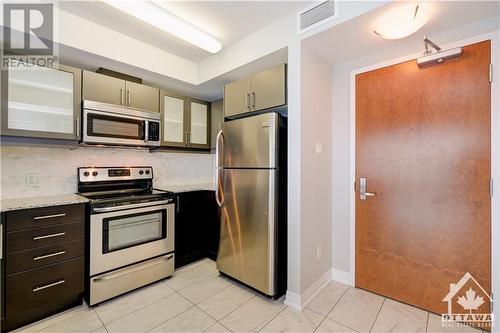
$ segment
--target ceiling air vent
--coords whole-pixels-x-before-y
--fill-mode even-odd
[[[337,0],[327,0],[313,6],[304,9],[299,12],[298,23],[299,21],[298,32],[299,34],[311,29],[333,18],[337,15]]]

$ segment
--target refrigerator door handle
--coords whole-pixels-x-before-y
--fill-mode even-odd
[[[224,139],[223,135],[222,130],[220,130],[217,135],[216,140],[216,151],[215,155],[216,163],[215,177],[216,177],[215,181],[216,185],[216,194],[215,192],[216,201],[219,207],[222,207],[224,203],[224,198],[222,195],[222,201],[218,198],[220,197],[219,188],[223,193],[222,187],[222,183],[220,183],[220,173],[222,170],[222,168],[220,164],[220,146],[219,144],[222,138],[222,144]]]

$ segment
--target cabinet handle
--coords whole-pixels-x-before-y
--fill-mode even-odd
[[[123,105],[124,104],[123,97],[123,88],[120,88],[120,105]]]
[[[252,107],[255,112],[256,95],[254,91],[251,92],[253,98],[252,99]]]
[[[36,221],[39,220],[49,219],[51,218],[62,217],[66,216],[66,213],[59,213],[61,214],[57,214],[42,216],[37,216],[32,219]]]
[[[248,91],[246,94],[246,108],[249,109],[250,109],[250,94]]]
[[[33,237],[33,240],[38,240],[50,238],[62,236],[66,235],[66,233],[64,232],[59,232],[61,233],[57,233],[41,236],[37,236]]]
[[[131,102],[131,95],[130,90],[127,90],[127,106],[130,106]]]
[[[57,252],[48,254],[47,255],[37,256],[33,258],[33,261],[35,261],[52,257],[61,255],[66,253],[66,251],[61,251]]]
[[[35,292],[52,287],[65,283],[65,280],[59,280],[59,281],[49,284],[46,285],[33,288],[33,292]]]
[[[75,120],[76,124],[76,136],[79,140],[80,136],[80,119],[78,116]]]
[[[180,211],[180,200],[178,195],[177,194],[176,201],[176,212],[179,213]]]

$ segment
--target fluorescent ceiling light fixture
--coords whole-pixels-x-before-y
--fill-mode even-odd
[[[212,53],[217,53],[223,48],[220,40],[179,17],[171,13],[154,1],[135,1],[103,0],[105,3],[160,29],[201,48]]]
[[[420,29],[426,24],[430,17],[429,11],[427,7],[420,4],[404,4],[402,5],[398,5],[380,16],[375,22],[373,32],[385,39],[398,39],[406,37],[414,33]]]

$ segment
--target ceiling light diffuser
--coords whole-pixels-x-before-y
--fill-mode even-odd
[[[404,5],[399,5],[391,9],[379,17],[375,22],[373,32],[386,39],[398,39],[406,37],[414,33],[420,29],[426,24],[430,17],[428,9],[419,4],[402,4]]]
[[[161,6],[153,1],[120,1],[102,0],[107,4],[158,28],[190,43],[211,53],[217,53],[223,48],[220,40],[179,17],[171,13]]]

